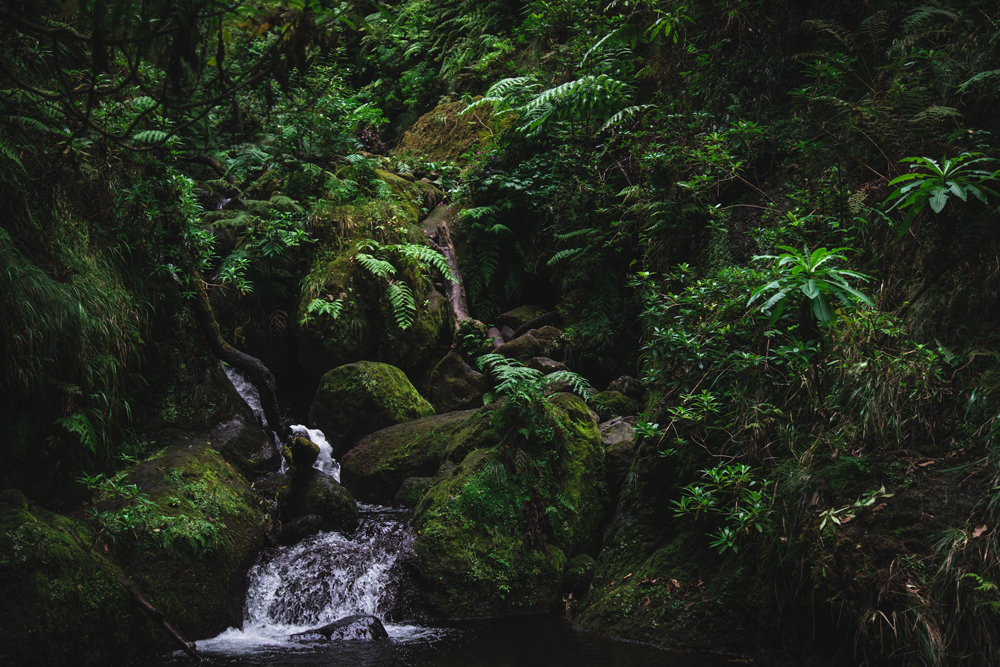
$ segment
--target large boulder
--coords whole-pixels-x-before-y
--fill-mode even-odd
[[[522,468],[502,458],[497,447],[473,450],[456,468],[438,478],[416,507],[414,522],[418,530],[415,564],[428,599],[446,619],[496,617],[549,611],[560,600],[567,558],[593,548],[602,516],[604,477],[603,453],[598,428],[584,402],[569,394],[557,394],[545,402],[544,411],[555,432],[549,442],[524,445],[519,457]],[[533,473],[542,469],[548,471],[544,480]]]
[[[2,664],[49,665],[104,665],[143,652],[175,648],[169,637],[132,603],[121,581],[125,578],[189,640],[211,637],[241,621],[246,572],[267,542],[268,518],[245,479],[202,439],[173,435],[168,446],[148,460],[132,466],[121,483],[125,489],[134,484],[140,495],[130,500],[105,495],[86,513],[68,516],[54,514],[30,504],[19,491],[9,490],[0,494],[0,654]]]
[[[562,331],[549,325],[538,329],[531,329],[526,333],[500,346],[496,351],[499,354],[525,363],[534,357],[547,357],[555,360],[562,355],[564,347]]]
[[[477,419],[475,409],[436,415],[389,427],[366,436],[347,452],[341,459],[342,480],[363,500],[380,503],[391,503],[405,480],[412,477],[425,477],[434,475],[448,455],[459,447],[467,449],[461,455],[474,448],[489,446],[492,442],[488,419]]]
[[[459,354],[450,351],[437,365],[431,373],[428,383],[428,395],[436,412],[441,413],[480,407],[485,393],[490,390],[492,383],[487,376],[471,368]]]
[[[280,483],[277,493],[277,500],[281,510],[282,520],[290,522],[309,516],[318,516],[321,520],[320,529],[350,532],[356,529],[358,524],[358,512],[356,503],[351,493],[331,476],[313,468],[296,469],[292,474],[286,474]],[[283,539],[287,541],[288,534]]]
[[[524,305],[501,314],[497,316],[495,324],[498,328],[508,327],[514,332],[524,324],[532,320],[545,314],[547,311],[540,307],[532,305]]]
[[[332,449],[331,456],[339,459],[349,445],[377,430],[434,414],[434,409],[416,390],[401,370],[384,363],[362,361],[333,369],[324,374],[309,412],[309,423],[323,431]]]

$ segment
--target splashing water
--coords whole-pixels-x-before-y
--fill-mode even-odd
[[[297,644],[289,635],[328,624],[343,617],[358,614],[375,615],[383,620],[403,602],[397,599],[403,575],[396,563],[401,557],[412,552],[414,535],[406,520],[406,514],[382,512],[372,519],[371,511],[386,509],[362,505],[361,510],[368,510],[357,532],[349,538],[335,532],[321,533],[292,546],[268,550],[250,571],[242,629],[230,628],[215,638],[197,642],[199,651],[231,655],[252,652],[260,646],[289,646]],[[441,631],[417,626],[384,624],[391,638],[407,640],[419,639]]]
[[[294,435],[307,438],[320,447],[320,452],[319,457],[313,467],[332,476],[336,481],[340,482],[340,464],[336,460],[332,458],[332,448],[326,439],[324,433],[318,429],[310,429],[302,425],[292,425],[290,428]],[[284,471],[285,463],[283,460],[282,467],[282,471]]]

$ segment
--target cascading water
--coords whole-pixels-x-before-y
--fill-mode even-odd
[[[263,647],[300,647],[301,643],[290,636],[354,614],[374,615],[382,619],[391,638],[409,640],[441,632],[404,624],[394,624],[388,621],[394,614],[405,613],[406,601],[398,594],[406,580],[401,560],[411,554],[414,535],[407,522],[407,514],[376,507],[361,506],[363,519],[357,532],[349,537],[336,533],[320,533],[295,545],[266,551],[250,572],[242,629],[230,628],[215,638],[197,642],[199,652],[231,656],[252,653]]]
[[[319,446],[320,454],[313,467],[332,476],[339,482],[340,478],[340,464],[332,458],[332,449],[321,429],[310,429],[303,425],[297,424],[289,427],[294,435],[307,438]],[[239,371],[227,365],[223,364],[224,371],[236,390],[247,403],[255,415],[266,428],[268,426],[260,402],[258,391],[251,381]],[[286,472],[287,464],[283,459],[281,472]]]

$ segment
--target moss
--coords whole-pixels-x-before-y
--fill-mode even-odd
[[[283,521],[291,521],[311,515],[321,517],[321,529],[351,532],[358,526],[358,512],[356,503],[350,492],[325,473],[309,468],[284,476],[278,488],[277,497]]]
[[[495,323],[497,327],[502,327],[507,326],[516,331],[521,326],[527,322],[544,314],[548,311],[540,307],[532,305],[523,305],[519,307],[501,314],[496,319]]]
[[[487,107],[480,107],[474,114],[460,115],[467,105],[460,102],[444,102],[421,117],[404,135],[398,145],[397,152],[415,153],[434,161],[453,161],[462,164],[461,155],[476,145],[485,147],[491,143],[493,134],[490,128],[490,115]]]
[[[158,646],[160,638],[148,619],[135,609],[117,578],[121,571],[99,541],[93,550],[94,534],[83,524],[29,505],[21,496],[22,502],[3,504],[0,508],[0,607],[0,633],[5,638],[0,653],[9,664],[80,665],[103,665],[113,656],[122,657],[139,650],[149,650]]]
[[[399,207],[405,215],[407,224],[417,224],[421,217],[421,205],[423,204],[424,194],[414,183],[382,169],[375,169],[376,177],[386,183],[390,188]]]
[[[445,457],[449,444],[454,434],[474,418],[475,410],[471,410],[427,417],[382,429],[363,438],[341,459],[344,481],[364,500],[387,503],[392,502],[404,481],[411,477],[431,476],[437,471]]]
[[[538,460],[538,468],[551,471],[543,479],[511,472],[495,450],[476,449],[468,453],[458,467],[443,476],[424,494],[415,511],[415,523],[419,531],[417,543],[418,569],[427,585],[432,603],[448,618],[500,616],[549,611],[560,599],[567,556],[593,546],[603,509],[603,455],[599,432],[585,404],[575,396],[559,393],[544,406],[558,432],[553,457]],[[480,418],[468,421],[452,438],[453,443],[466,439],[449,454],[454,456],[468,441],[481,440],[484,435],[497,442],[490,417],[492,408],[483,408]]]
[[[496,353],[525,363],[533,357],[546,357],[554,359],[561,355],[563,348],[563,339],[562,332],[550,325],[539,329],[533,329],[519,337],[508,342],[497,348]]]
[[[637,407],[633,401],[619,391],[609,390],[592,395],[589,403],[590,407],[596,412],[602,422],[609,420],[615,417],[621,417],[635,415],[637,411]]]
[[[334,455],[339,457],[341,445],[353,442],[377,430],[434,414],[433,407],[421,397],[400,369],[378,362],[361,361],[333,369],[324,375],[309,413],[310,422],[323,430],[334,449]]]

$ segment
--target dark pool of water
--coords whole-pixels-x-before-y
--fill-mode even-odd
[[[644,645],[623,642],[575,631],[563,619],[551,618],[450,628],[390,627],[391,638],[372,642],[337,641],[306,645],[285,644],[269,646],[252,643],[242,647],[236,642],[215,642],[205,647],[198,645],[208,665],[279,667],[283,666],[370,667],[720,667],[724,665],[745,664],[744,660],[712,654],[692,654],[667,651]],[[194,663],[181,652],[133,660],[129,667],[175,667]]]

